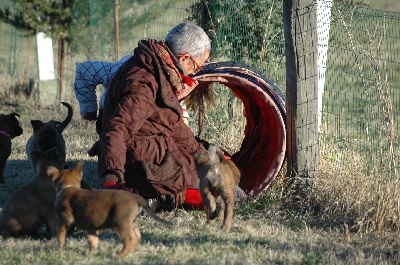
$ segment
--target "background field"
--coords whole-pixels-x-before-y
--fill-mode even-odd
[[[395,12],[400,12],[400,2],[396,0],[383,0],[381,1],[368,1],[369,5],[370,3],[371,8],[382,10],[390,11]]]

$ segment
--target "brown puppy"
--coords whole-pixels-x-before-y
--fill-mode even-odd
[[[0,183],[5,183],[4,176],[4,169],[6,165],[7,160],[11,154],[11,148],[12,146],[11,139],[21,135],[23,131],[17,118],[21,116],[17,113],[14,112],[8,115],[4,114],[0,114]]]
[[[208,154],[202,154],[194,156],[200,181],[200,188],[199,188],[207,218],[207,224],[211,224],[218,216],[218,220],[223,218],[223,223],[222,228],[229,231],[231,227],[233,215],[235,185],[239,184],[241,175],[239,170],[231,160],[224,160],[224,156],[222,150],[218,147],[211,144],[208,149]]]
[[[110,228],[114,229],[122,241],[124,246],[119,255],[124,256],[134,251],[139,243],[141,236],[138,224],[138,218],[142,209],[150,216],[156,220],[169,225],[172,224],[160,218],[154,213],[148,205],[147,200],[136,194],[123,190],[88,190],[82,189],[80,184],[83,176],[83,162],[79,162],[74,170],[65,169],[61,171],[53,167],[49,167],[48,174],[56,184],[56,188],[57,196],[55,204],[55,208],[59,222],[58,236],[60,247],[64,247],[67,232],[72,225],[84,230],[88,230],[88,242],[92,253],[97,250],[98,240],[98,230],[102,230]]]
[[[43,122],[39,120],[31,120],[31,124],[33,129],[33,134],[28,140],[26,147],[26,152],[31,165],[32,170],[34,174],[36,173],[37,161],[37,156],[35,156],[35,151],[46,151],[56,146],[58,152],[60,153],[65,164],[66,153],[65,148],[65,141],[62,132],[70,122],[72,118],[73,114],[73,110],[70,104],[64,102],[60,102],[68,108],[68,113],[66,119],[62,122],[51,120],[47,122]]]
[[[6,237],[35,236],[40,226],[46,224],[48,233],[50,237],[56,237],[57,219],[54,209],[54,204],[56,197],[55,186],[52,180],[48,177],[47,172],[48,165],[61,169],[64,164],[61,156],[56,148],[44,152],[34,154],[38,157],[37,164],[38,170],[36,176],[24,186],[17,190],[9,197],[4,206],[0,215],[0,235]]]

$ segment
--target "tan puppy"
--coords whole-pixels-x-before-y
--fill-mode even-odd
[[[229,231],[231,227],[233,215],[235,185],[239,184],[241,175],[239,170],[231,160],[224,160],[224,156],[222,150],[218,147],[211,144],[208,149],[208,154],[202,154],[194,156],[200,181],[199,188],[207,219],[207,224],[211,224],[218,216],[218,220],[223,218],[222,228]]]
[[[68,113],[66,119],[62,122],[51,120],[47,122],[43,122],[39,120],[31,120],[31,124],[33,129],[33,134],[28,140],[26,147],[26,152],[31,165],[32,170],[34,174],[36,173],[37,161],[37,157],[35,156],[35,152],[40,151],[45,151],[50,149],[56,147],[58,151],[61,155],[65,164],[66,153],[65,148],[65,141],[62,132],[70,122],[72,118],[73,114],[73,110],[70,104],[64,102],[60,102],[68,108]]]
[[[62,168],[64,164],[61,156],[55,147],[45,152],[34,154],[38,157],[37,164],[37,173],[35,177],[24,186],[17,190],[9,197],[4,206],[0,215],[0,234],[4,237],[35,236],[39,228],[46,223],[48,233],[50,237],[56,237],[57,219],[54,209],[54,204],[56,197],[54,182],[47,176],[47,167],[52,166],[58,168]]]
[[[56,185],[57,199],[56,197],[55,208],[59,221],[59,229],[58,236],[60,247],[64,247],[67,232],[72,225],[84,230],[88,230],[88,242],[92,253],[97,251],[98,239],[98,230],[108,229],[113,228],[122,241],[124,246],[119,255],[124,256],[134,251],[139,243],[141,236],[138,224],[138,218],[142,209],[150,216],[156,220],[168,225],[172,224],[160,218],[154,213],[148,205],[147,200],[136,194],[123,190],[89,190],[81,189],[81,180],[83,176],[82,166],[84,162],[79,162],[74,170],[65,169],[61,171],[53,167],[49,167],[48,174],[52,178]]]
[[[4,176],[4,169],[6,165],[7,160],[11,154],[11,150],[12,144],[11,139],[21,135],[23,131],[17,118],[21,116],[15,112],[7,115],[5,114],[0,114],[0,183],[5,183]]]

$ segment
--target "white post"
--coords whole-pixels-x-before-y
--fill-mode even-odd
[[[36,34],[37,58],[37,62],[39,75],[39,79],[37,83],[37,93],[38,101],[43,105],[50,105],[55,104],[58,100],[58,91],[57,87],[58,79],[56,81],[55,76],[54,65],[52,38],[46,36],[44,33],[41,32]]]
[[[320,130],[322,114],[322,101],[324,90],[325,77],[327,56],[330,25],[331,10],[332,4],[332,0],[317,0],[317,24],[318,46],[318,130]]]
[[[37,48],[38,63],[39,75],[39,79],[40,81],[47,80],[54,80],[54,67],[53,52],[52,39],[48,37],[46,37],[44,33],[40,32],[36,34]]]

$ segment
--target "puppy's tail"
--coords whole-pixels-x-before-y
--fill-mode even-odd
[[[170,226],[174,225],[172,223],[164,219],[159,217],[150,207],[147,201],[147,200],[142,197],[138,195],[139,196],[137,202],[138,200],[138,203],[146,213],[148,215],[157,221],[158,221],[166,225]]]
[[[219,163],[224,160],[224,156],[223,152],[221,148],[213,144],[210,144],[208,151],[210,159],[211,166]]]
[[[58,133],[62,133],[63,131],[71,121],[73,116],[73,110],[70,104],[66,102],[62,102],[60,103],[67,107],[68,111],[68,113],[66,119],[58,125],[57,126],[57,131]]]
[[[220,174],[221,168],[221,163],[224,159],[224,155],[221,148],[215,145],[211,144],[208,150],[210,161],[210,168],[208,172],[206,177],[210,182],[212,186],[216,187],[220,185],[221,179],[221,172]]]

